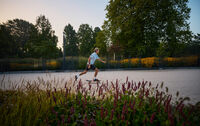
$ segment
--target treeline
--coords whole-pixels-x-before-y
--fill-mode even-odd
[[[0,58],[38,58],[49,59],[61,57],[63,56],[63,53],[61,49],[57,47],[58,39],[59,38],[55,35],[55,31],[52,28],[50,21],[43,15],[41,15],[37,17],[35,25],[27,21],[20,19],[8,20],[6,23],[0,24]],[[69,24],[64,27],[64,39],[66,43],[64,47],[65,47],[66,51],[66,56],[88,56],[92,51],[95,45],[96,41],[96,37],[98,32],[101,31],[99,27],[95,27],[94,30],[87,24],[83,24],[81,25],[77,33],[70,24]]]
[[[24,58],[28,57],[39,58],[56,58],[62,55],[61,49],[57,47],[58,38],[55,34],[54,30],[52,30],[52,27],[48,19],[43,15],[37,17],[36,22],[35,24],[30,23],[27,21],[20,19],[8,20],[7,22],[0,25],[0,46],[1,44],[0,51],[0,58]]]
[[[200,34],[193,34],[190,30],[188,19],[190,18],[190,9],[188,6],[188,0],[145,0],[110,0],[106,8],[107,14],[101,30],[98,26],[93,29],[89,24],[80,24],[78,31],[75,31],[72,25],[68,24],[64,27],[63,36],[64,43],[62,44],[66,51],[66,56],[81,56],[86,57],[90,55],[95,46],[100,48],[100,56],[109,57],[116,59],[122,59],[136,57],[142,58],[147,57],[178,57],[194,55],[200,55]],[[63,54],[62,49],[57,47],[58,38],[55,34],[48,19],[43,15],[36,18],[36,23],[32,24],[26,21],[19,19],[10,20],[6,23],[0,24],[0,58],[14,57],[18,57],[22,58],[27,57],[48,59],[61,57]]]
[[[86,57],[90,55],[93,50],[95,46],[100,46],[97,44],[102,42],[97,39],[96,40],[98,33],[102,30],[98,27],[95,27],[93,31],[92,27],[88,25],[90,24],[81,24],[77,32],[76,32],[70,24],[69,24],[65,26],[64,31],[64,36],[63,36],[65,43],[63,43],[63,47],[65,47],[66,56],[82,56]],[[101,50],[101,54],[106,54],[102,51],[104,50]]]

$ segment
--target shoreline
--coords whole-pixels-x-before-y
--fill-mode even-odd
[[[99,68],[100,71],[122,71],[126,70],[128,71],[135,70],[139,71],[142,70],[172,70],[187,69],[200,69],[200,67],[164,67],[162,68],[155,67],[151,68],[126,68],[110,69],[101,69]],[[61,72],[80,72],[84,70],[85,69],[80,69],[76,70],[34,70],[30,71],[32,70],[28,71],[30,70],[24,71],[12,71],[0,72],[0,75],[3,74],[1,75],[6,74],[16,74],[21,73],[19,74],[28,73],[46,73]],[[90,71],[92,70],[88,71],[88,72],[92,72]]]

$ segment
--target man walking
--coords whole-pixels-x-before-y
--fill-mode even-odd
[[[95,48],[93,53],[92,53],[88,59],[87,65],[85,70],[81,73],[77,75],[75,75],[75,80],[77,80],[79,76],[80,76],[87,73],[89,71],[87,70],[93,69],[91,70],[95,70],[94,79],[94,81],[99,81],[96,77],[98,73],[98,71],[99,71],[97,67],[96,68],[94,64],[96,59],[102,62],[102,63],[106,63],[106,62],[100,59],[98,55],[99,53],[99,49],[97,48]]]

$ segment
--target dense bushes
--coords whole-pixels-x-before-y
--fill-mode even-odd
[[[144,68],[173,67],[196,67],[200,66],[200,57],[196,56],[190,56],[186,57],[176,57],[178,58],[172,57],[168,57],[160,58],[156,57],[138,58],[134,58],[118,60],[107,60],[107,64],[100,63],[102,62],[97,61],[95,65],[99,68],[102,69],[108,69],[129,68]],[[26,70],[46,70],[46,69],[50,70],[61,69],[72,70],[85,69],[87,61],[87,57],[66,57],[65,64],[64,68],[63,65],[63,60],[62,58],[56,59],[50,59],[46,60],[29,58],[25,59],[1,59],[0,62],[0,71],[5,71]]]

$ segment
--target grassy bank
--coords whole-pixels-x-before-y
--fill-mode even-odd
[[[87,57],[66,57],[65,63],[62,58],[54,59],[45,59],[47,60],[29,58],[23,59],[0,59],[0,71],[15,71],[36,70],[62,70],[63,68],[66,70],[70,70],[85,69],[87,61]],[[198,56],[190,56],[186,57],[165,57],[161,58],[157,57],[137,58],[133,58],[118,60],[112,60],[104,58],[102,58],[108,62],[106,64],[100,63],[102,62],[97,61],[95,65],[99,68],[102,69],[109,69],[130,68],[150,68],[171,67],[199,67],[200,65],[200,57]]]
[[[23,82],[23,86],[13,86],[12,89],[0,90],[0,124],[5,126],[10,125],[18,126],[25,125],[27,126],[32,125],[98,125],[145,125],[149,126],[160,125],[175,125],[179,126],[186,125],[198,125],[200,118],[200,104],[198,103],[195,105],[185,103],[190,101],[188,97],[184,98],[180,97],[178,91],[175,97],[168,93],[168,88],[163,85],[163,83],[154,86],[149,82],[145,81],[136,83],[127,79],[126,82],[119,82],[117,79],[116,82],[108,82],[95,84],[69,81],[61,88],[55,87],[51,84],[56,82],[46,82],[42,79],[31,82]]]

